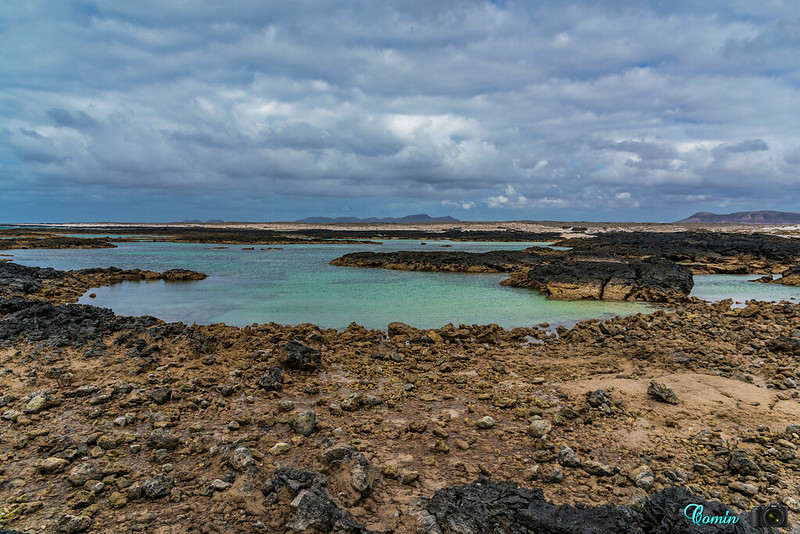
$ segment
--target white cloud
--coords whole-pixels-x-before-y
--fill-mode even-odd
[[[0,15],[0,47],[16,50],[0,63],[0,117],[0,182],[9,183],[43,210],[57,198],[42,199],[49,185],[70,185],[91,198],[90,186],[103,188],[108,199],[121,191],[158,191],[175,200],[191,190],[238,214],[237,196],[244,192],[261,200],[293,196],[324,203],[324,196],[362,200],[361,206],[391,206],[403,197],[412,207],[427,202],[478,212],[483,209],[626,209],[647,219],[657,210],[683,215],[688,202],[792,208],[800,194],[797,182],[800,58],[796,53],[796,22],[773,4],[588,2],[566,5],[536,2],[399,3],[351,2],[267,3],[239,0],[226,4],[97,1],[91,10],[78,3],[42,0],[4,9]],[[0,198],[0,211],[12,207]]]

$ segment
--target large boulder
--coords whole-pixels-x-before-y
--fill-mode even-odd
[[[547,294],[549,298],[560,300],[599,300],[665,302],[686,297],[694,286],[691,271],[669,260],[655,258],[622,260],[616,259],[572,259],[557,257],[548,262],[533,266],[519,284]]]

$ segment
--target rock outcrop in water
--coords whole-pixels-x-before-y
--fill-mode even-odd
[[[23,295],[49,299],[61,302],[74,302],[90,288],[110,285],[125,281],[147,281],[162,280],[170,282],[180,282],[202,280],[208,276],[204,273],[183,269],[166,270],[162,273],[139,269],[125,270],[115,267],[86,269],[67,271],[29,267],[4,261],[0,266],[0,296]]]
[[[556,245],[573,248],[571,253],[595,257],[643,257],[647,256],[662,257],[689,267],[696,274],[749,274],[781,271],[800,261],[800,239],[761,234],[751,234],[712,232],[635,232],[610,232],[598,234],[590,238],[574,238],[557,241]]]
[[[14,237],[0,240],[0,250],[27,249],[87,249],[116,248],[116,245],[111,242],[110,238],[82,238],[66,236],[34,236],[30,237]]]
[[[795,265],[783,272],[780,277],[774,278],[770,275],[758,279],[753,281],[763,283],[767,283],[794,286],[800,286],[800,265]]]
[[[341,266],[390,269],[399,270],[483,273],[498,272],[502,273],[515,272],[526,266],[536,265],[544,261],[541,255],[530,251],[494,251],[482,253],[475,253],[455,251],[398,251],[386,253],[364,252],[350,253],[330,261],[331,265]]]
[[[536,290],[554,299],[567,300],[593,300],[666,302],[686,298],[693,286],[692,274],[688,269],[669,260],[657,258],[633,259],[621,259],[616,257],[588,258],[565,252],[528,249],[521,251],[496,251],[483,253],[402,251],[387,253],[361,252],[348,254],[330,261],[332,265],[358,267],[450,272],[501,272],[513,275],[502,284]]]
[[[552,261],[546,261],[532,267],[523,275],[514,277],[503,283],[519,287],[527,287],[545,294],[554,299],[565,300],[576,300],[589,299],[593,300],[667,302],[683,299],[690,293],[694,283],[691,272],[686,268],[668,260],[650,258],[643,260],[563,260],[559,258]]]

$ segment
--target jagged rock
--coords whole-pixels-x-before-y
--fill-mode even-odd
[[[364,401],[362,394],[358,392],[354,392],[345,397],[340,404],[341,409],[347,411],[356,411],[363,405]]]
[[[177,448],[180,443],[180,438],[165,429],[159,428],[153,430],[149,436],[147,442],[148,447],[152,449],[160,449],[173,450]]]
[[[68,534],[75,534],[86,531],[92,526],[93,522],[92,518],[88,516],[74,516],[65,514],[61,517],[56,526],[57,531]]]
[[[37,469],[42,473],[51,473],[58,472],[64,470],[69,463],[70,462],[62,458],[54,457],[48,457],[37,464]]]
[[[317,369],[321,363],[321,352],[317,349],[307,346],[296,340],[291,340],[284,346],[286,353],[286,357],[285,364],[288,368],[293,369],[309,371]]]
[[[606,505],[597,507],[558,505],[547,502],[541,489],[523,489],[511,481],[496,483],[482,477],[478,481],[462,486],[452,486],[439,490],[429,499],[424,499],[424,509],[430,516],[421,525],[421,532],[449,534],[475,534],[486,533],[509,534],[521,532],[534,532],[538,534],[668,534],[701,534],[724,533],[756,534],[760,532],[778,533],[777,529],[755,529],[749,525],[747,513],[743,513],[735,525],[695,525],[683,513],[687,506],[692,504],[704,506],[703,515],[736,515],[731,509],[720,503],[707,501],[690,493],[682,488],[669,488],[647,498],[635,507]]]
[[[328,449],[323,456],[322,462],[325,467],[325,472],[335,485],[337,493],[346,505],[354,505],[372,492],[374,483],[380,477],[380,470],[372,467],[363,454],[348,446],[335,446]]]
[[[252,472],[256,469],[255,462],[251,451],[246,447],[242,446],[238,446],[223,455],[228,465],[237,472]]]
[[[156,387],[151,394],[151,398],[156,405],[162,405],[170,401],[172,394],[172,389],[168,387]]]
[[[655,481],[654,475],[651,469],[647,465],[643,465],[630,473],[629,477],[634,483],[638,487],[646,491],[650,491],[653,488]]]
[[[44,395],[36,395],[27,403],[25,408],[25,412],[31,414],[37,414],[47,407],[47,397]]]
[[[759,467],[745,452],[737,450],[733,452],[728,465],[731,473],[745,475],[757,475],[760,471]]]
[[[336,504],[327,488],[328,483],[325,476],[321,474],[289,467],[276,469],[273,477],[268,480],[264,492],[268,500],[276,501],[281,488],[285,488],[290,492],[291,500],[290,506],[294,509],[293,516],[286,526],[296,532],[312,531],[317,532],[340,532],[350,534],[370,534],[368,530],[353,519],[351,515]]]
[[[283,454],[287,452],[291,449],[291,444],[283,442],[278,442],[270,448],[268,452],[273,456],[277,456]]]
[[[558,460],[559,464],[565,467],[581,467],[581,462],[574,450],[568,446],[563,446],[560,450],[558,456]]]
[[[283,375],[281,369],[276,366],[271,366],[268,370],[268,372],[260,377],[258,382],[258,386],[266,391],[281,391],[283,386]]]
[[[171,489],[174,487],[174,479],[163,475],[158,475],[148,479],[142,484],[142,491],[145,497],[152,499],[156,499],[164,497],[170,494]]]
[[[89,480],[101,479],[103,475],[103,470],[95,464],[91,463],[80,463],[72,468],[67,478],[74,486],[82,486]]]
[[[524,278],[519,279],[513,284],[531,288],[546,294],[551,298],[562,300],[636,300],[652,302],[666,302],[671,300],[684,298],[690,293],[693,286],[692,274],[688,269],[669,260],[654,258],[648,258],[644,260],[632,259],[605,259],[600,260],[556,258],[533,266]]]
[[[657,401],[672,404],[678,404],[678,399],[676,394],[665,384],[658,382],[655,380],[651,380],[647,390],[647,394]]]

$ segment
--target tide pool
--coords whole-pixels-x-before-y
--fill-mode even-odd
[[[142,242],[120,243],[116,249],[32,250],[0,251],[13,256],[12,261],[25,265],[71,269],[114,266],[126,269],[138,268],[160,271],[175,268],[185,268],[208,273],[208,279],[195,282],[128,282],[90,290],[79,302],[109,308],[122,315],[152,315],[165,320],[206,324],[222,322],[236,326],[273,322],[284,324],[312,323],[323,327],[343,329],[353,321],[368,328],[385,329],[389,322],[400,321],[419,328],[436,328],[448,324],[498,324],[506,328],[544,323],[570,325],[580,320],[650,312],[657,307],[642,303],[583,301],[551,301],[530,290],[500,286],[504,274],[433,273],[329,266],[329,260],[354,251],[439,250],[460,250],[476,252],[520,249],[547,243],[456,242],[405,240],[388,240],[381,243],[357,245],[327,244],[290,245],[254,246],[255,250],[243,250],[248,245],[191,244]],[[697,275],[692,295],[708,300],[792,300],[800,296],[797,288],[748,282],[756,276]]]
[[[751,281],[761,277],[761,275],[694,275],[695,286],[689,295],[710,301],[718,301],[730,298],[734,301],[734,307],[743,306],[746,301],[753,299],[766,302],[797,301],[800,296],[800,287],[785,286],[778,284],[769,284],[753,282]]]
[[[480,324],[496,323],[506,328],[535,325],[540,323],[571,324],[586,318],[600,318],[651,311],[653,307],[641,303],[575,302],[551,301],[529,290],[499,286],[504,274],[431,273],[329,266],[329,261],[349,252],[363,251],[430,250],[460,250],[476,252],[505,249],[514,250],[547,243],[457,242],[406,240],[388,240],[381,243],[358,245],[280,245],[266,251],[267,246],[255,246],[255,250],[242,250],[246,245],[224,245],[138,242],[120,243],[117,249],[13,250],[13,261],[25,265],[71,269],[114,266],[126,269],[138,268],[161,271],[173,268],[185,268],[205,272],[210,276],[204,281],[179,283],[151,282],[128,282],[90,290],[97,298],[82,297],[80,302],[110,308],[122,315],[151,315],[170,321],[194,322],[206,324],[223,322],[232,325],[274,322],[284,324],[312,323],[324,327],[341,329],[354,322],[369,328],[385,329],[389,322],[400,321],[419,328],[437,328],[449,323]]]

